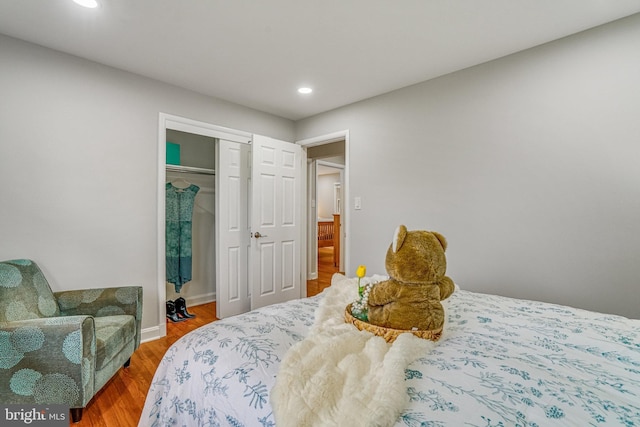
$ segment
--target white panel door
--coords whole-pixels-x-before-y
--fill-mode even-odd
[[[252,229],[251,250],[251,309],[301,297],[301,273],[302,231],[302,206],[304,202],[302,187],[303,167],[306,163],[306,156],[300,145],[277,140],[254,134],[252,148],[251,231]]]
[[[219,319],[250,311],[251,305],[248,270],[249,266],[250,232],[248,210],[250,173],[250,148],[248,144],[223,140],[219,140],[217,144],[216,157],[216,189],[217,199],[215,211],[216,237],[216,315]]]

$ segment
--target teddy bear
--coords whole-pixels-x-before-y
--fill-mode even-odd
[[[405,225],[400,225],[395,232],[393,240],[386,254],[385,266],[390,279],[375,284],[371,289],[368,298],[368,322],[383,327],[404,330],[434,330],[442,328],[444,323],[444,309],[440,301],[449,297],[454,292],[454,281],[445,275],[446,265],[445,251],[447,247],[447,241],[441,234],[431,231],[408,231]]]

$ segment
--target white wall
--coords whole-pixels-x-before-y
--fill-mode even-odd
[[[351,273],[357,264],[367,264],[369,273],[384,272],[384,257],[395,227],[403,222],[411,229],[430,229],[442,232],[449,239],[448,274],[464,289],[560,303],[640,319],[640,50],[640,14],[635,16],[549,44],[297,122],[296,139],[304,139],[342,129],[350,129],[350,195],[362,197],[362,210],[351,210]]]
[[[334,207],[334,185],[340,183],[340,173],[333,173],[335,174],[318,175],[318,185],[317,192],[318,198],[317,202],[318,212],[318,219],[333,221]]]
[[[41,266],[54,290],[123,285],[142,285],[144,289],[143,329],[158,326],[157,230],[158,124],[160,111],[226,127],[292,141],[294,128],[291,121],[177,88],[162,83],[0,35],[0,189],[0,259],[32,258]]]

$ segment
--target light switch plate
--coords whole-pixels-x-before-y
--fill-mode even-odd
[[[360,198],[359,196],[354,198],[354,209],[357,210],[361,210],[361,196]]]

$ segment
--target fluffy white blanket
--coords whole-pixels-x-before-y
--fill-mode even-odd
[[[357,299],[357,279],[348,279],[337,273],[332,279],[332,285],[324,291],[325,296],[315,313],[315,320],[309,335],[290,349],[283,358],[270,398],[277,427],[324,426],[392,426],[409,402],[405,387],[405,368],[413,361],[429,353],[436,346],[434,342],[418,338],[409,333],[400,335],[393,344],[389,344],[383,339],[344,322],[344,312],[346,305]]]

